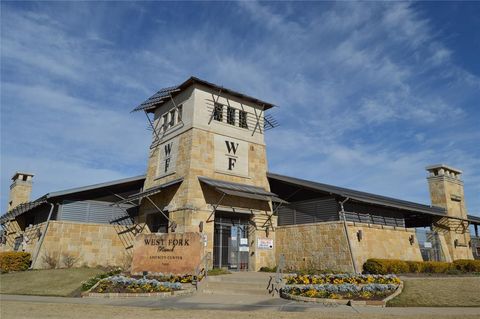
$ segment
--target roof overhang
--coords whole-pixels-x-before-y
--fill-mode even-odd
[[[35,208],[43,204],[48,203],[45,197],[40,198],[34,201],[21,204],[7,212],[7,213],[0,217],[0,224],[3,224],[9,221],[14,219],[18,216],[22,215],[30,210]]]
[[[417,213],[437,216],[446,217],[446,212],[444,208],[425,205],[393,198],[354,190],[316,182],[290,177],[268,172],[267,176],[270,182],[277,181],[295,186],[301,188],[308,189],[346,199],[346,198],[363,203],[395,208],[401,210]]]
[[[275,194],[268,191],[261,187],[255,186],[212,179],[205,177],[200,177],[197,178],[205,184],[215,188],[219,192],[227,195],[252,199],[264,201],[269,201],[281,203],[288,203],[281,199]]]
[[[267,102],[261,100],[244,94],[212,83],[192,76],[184,82],[179,85],[171,87],[163,88],[157,92],[152,96],[131,111],[134,112],[139,111],[152,112],[161,105],[189,87],[194,84],[199,84],[221,92],[223,94],[227,94],[234,97],[244,100],[261,107],[265,110],[269,109],[275,106],[274,104]]]
[[[467,220],[471,223],[476,225],[480,225],[480,216],[468,215],[467,216]]]
[[[131,195],[126,198],[112,204],[110,205],[118,205],[126,203],[134,203],[135,201],[140,199],[146,197],[159,193],[164,189],[170,186],[176,185],[181,183],[183,182],[183,178],[179,178],[169,182],[156,186],[153,187],[141,192],[134,194]]]

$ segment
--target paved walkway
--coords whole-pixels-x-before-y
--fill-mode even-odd
[[[478,315],[480,318],[480,307],[458,308],[451,307],[447,308],[427,308],[421,307],[407,308],[354,307],[339,305],[329,305],[302,303],[286,300],[276,297],[265,296],[233,295],[217,295],[200,293],[190,296],[183,296],[168,298],[120,298],[116,299],[102,298],[76,298],[38,296],[0,295],[0,301],[12,301],[28,303],[90,304],[135,307],[144,307],[161,309],[180,310],[216,310],[239,311],[274,311],[297,312],[311,312],[352,313],[378,314],[391,315],[435,315],[442,316],[457,315],[461,314],[466,315]]]
[[[458,308],[451,307],[445,308],[432,308],[422,307],[400,308],[396,307],[388,308],[359,306],[353,307],[342,305],[304,303],[282,299],[277,296],[274,297],[266,293],[266,289],[270,275],[259,273],[239,273],[226,276],[211,277],[208,283],[216,285],[213,293],[198,292],[189,296],[179,296],[166,298],[150,297],[108,298],[80,298],[58,297],[14,295],[0,295],[0,301],[12,301],[25,303],[76,304],[109,305],[123,307],[145,307],[155,309],[184,310],[213,310],[236,311],[270,311],[293,312],[316,312],[346,314],[353,314],[357,313],[366,314],[397,315],[417,316],[428,315],[448,316],[461,314],[468,315],[480,316],[480,307]],[[232,285],[238,285],[237,294],[228,293],[232,290],[221,289]],[[203,287],[206,291],[213,290],[208,285]],[[249,289],[242,294],[243,287],[248,285]],[[251,292],[251,286],[256,287],[257,291]]]

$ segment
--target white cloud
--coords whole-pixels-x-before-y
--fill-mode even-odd
[[[422,202],[429,202],[423,171],[427,164],[443,161],[464,168],[469,205],[479,212],[478,189],[478,150],[472,150],[477,130],[471,123],[471,111],[464,102],[478,96],[480,78],[454,63],[454,50],[445,46],[425,15],[420,13],[409,3],[342,3],[270,4],[254,2],[240,2],[225,9],[230,21],[241,23],[246,31],[239,35],[233,27],[202,16],[201,23],[188,15],[190,25],[175,25],[166,14],[161,22],[155,21],[128,41],[126,32],[148,23],[149,16],[142,4],[104,5],[93,8],[88,3],[66,5],[60,17],[54,7],[43,6],[34,12],[8,7],[2,14],[2,186],[12,170],[33,161],[19,160],[31,157],[39,159],[37,185],[44,192],[70,187],[63,175],[71,169],[84,185],[105,179],[136,175],[144,170],[150,137],[143,116],[129,114],[130,109],[161,87],[177,84],[191,74],[280,105],[275,112],[282,126],[267,133],[270,166],[273,171]],[[57,176],[55,185],[40,184],[41,176]],[[59,176],[46,166],[49,161],[62,168]],[[128,25],[123,24],[125,15],[130,16]]]

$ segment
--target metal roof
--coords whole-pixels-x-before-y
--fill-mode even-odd
[[[267,176],[270,182],[274,181],[278,181],[317,191],[352,199],[360,202],[384,206],[432,215],[446,216],[446,212],[444,208],[426,205],[374,194],[364,192],[315,182],[281,175],[268,172]]]
[[[261,187],[255,186],[212,179],[210,178],[199,176],[198,179],[202,182],[217,189],[219,191],[225,194],[235,196],[245,197],[253,199],[268,201],[271,200],[275,202],[286,202],[279,198],[278,199],[278,195],[268,191]]]
[[[47,202],[46,197],[42,197],[38,199],[37,200],[25,203],[23,203],[12,209],[2,216],[0,218],[0,224],[3,224],[8,221],[11,220],[24,213]]]
[[[145,197],[161,192],[161,190],[167,187],[183,182],[183,178],[180,178],[163,184],[152,187],[144,191],[131,195],[124,199],[114,203],[111,205],[116,205],[134,201],[139,199]]]
[[[107,187],[119,185],[134,182],[139,182],[144,180],[146,176],[145,175],[137,176],[108,182],[95,184],[82,187],[75,188],[49,193],[48,193],[37,199],[20,205],[13,209],[9,211],[0,217],[0,223],[4,223],[4,222],[23,214],[36,207],[43,203],[50,202],[49,200],[64,196],[90,191]]]
[[[59,191],[45,194],[46,198],[51,198],[63,196],[81,192],[93,190],[95,189],[113,186],[120,184],[145,180],[146,175],[140,175],[138,176],[116,180],[102,183],[94,184],[86,186]]]
[[[244,94],[212,83],[192,76],[184,82],[176,86],[169,87],[161,89],[152,96],[131,111],[133,112],[142,110],[147,112],[151,112],[165,102],[172,96],[172,97],[177,94],[194,84],[197,83],[222,92],[248,101],[254,104],[261,106],[266,110],[275,106],[275,105]]]
[[[480,224],[480,216],[471,215],[467,215],[467,219],[468,221],[473,223],[476,224]]]

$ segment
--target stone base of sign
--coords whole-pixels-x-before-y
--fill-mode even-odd
[[[131,274],[142,274],[145,272],[152,274],[164,273],[162,274],[194,274],[196,268],[201,262],[204,252],[204,246],[202,234],[194,232],[187,232],[183,233],[153,234],[141,234],[136,236],[134,247]]]

